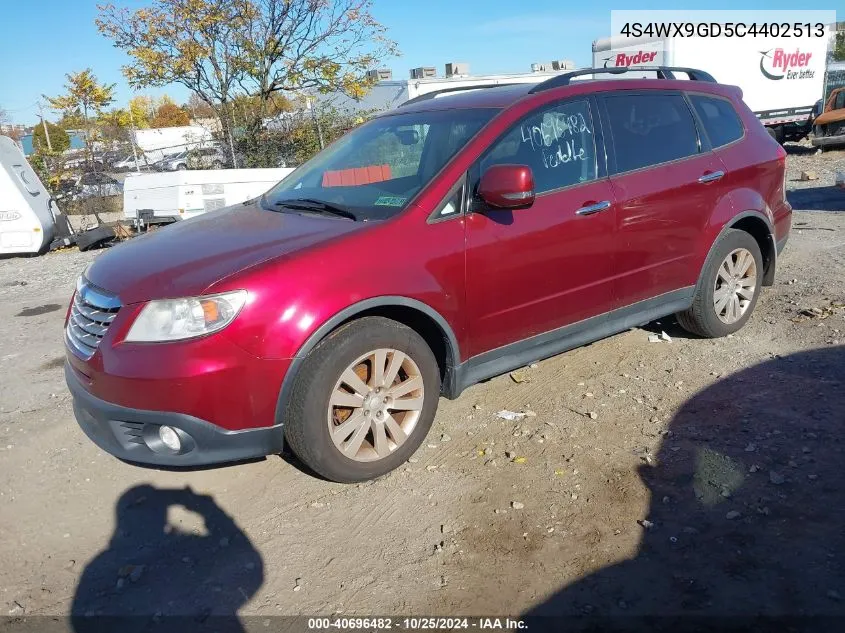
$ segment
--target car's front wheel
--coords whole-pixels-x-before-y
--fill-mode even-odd
[[[730,229],[721,238],[708,257],[696,288],[692,306],[687,310],[676,315],[681,326],[692,333],[711,338],[726,336],[740,330],[749,319],[759,297],[764,271],[762,257],[758,243],[750,234],[742,230]]]
[[[338,482],[358,482],[378,477],[396,468],[408,459],[422,443],[433,421],[440,395],[440,373],[436,359],[423,338],[405,325],[383,317],[365,317],[345,325],[329,335],[309,353],[297,375],[287,407],[284,423],[287,442],[299,458],[318,474]]]

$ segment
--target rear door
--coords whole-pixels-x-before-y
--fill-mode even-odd
[[[697,256],[703,230],[725,190],[721,182],[726,168],[699,135],[691,108],[681,91],[644,91],[619,91],[602,96],[604,124],[607,130],[610,178],[617,201],[616,224],[616,294],[619,308],[663,295],[667,302],[676,297],[666,294],[694,285],[698,279]]]
[[[536,199],[530,208],[512,211],[488,209],[476,198],[467,219],[466,240],[467,307],[471,356],[606,312],[612,304],[614,232],[614,199],[604,160],[604,151],[593,99],[581,97],[542,106],[508,129],[481,158],[471,172],[471,191],[475,190],[481,174],[494,164],[521,164],[529,166],[534,174]]]

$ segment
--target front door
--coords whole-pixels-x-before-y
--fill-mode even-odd
[[[591,99],[578,98],[543,106],[520,121],[494,143],[473,169],[473,192],[483,171],[494,164],[527,164],[534,174],[536,199],[530,208],[511,211],[487,209],[481,201],[474,198],[467,220],[466,245],[467,317],[469,357],[609,311],[613,298],[615,204],[611,186],[597,157],[598,138]]]

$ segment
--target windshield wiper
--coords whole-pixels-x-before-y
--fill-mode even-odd
[[[283,200],[275,202],[273,206],[280,206],[295,210],[300,210],[317,213],[323,213],[334,216],[341,217],[357,221],[357,216],[345,208],[322,201],[314,199],[307,198],[305,199],[295,199]]]

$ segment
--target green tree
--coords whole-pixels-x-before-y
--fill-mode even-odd
[[[845,61],[845,31],[838,31],[835,37],[835,41],[834,46],[832,51],[832,55],[833,61]]]
[[[64,129],[55,124],[45,121],[43,124],[39,123],[34,127],[32,141],[34,151],[43,155],[49,154],[53,156],[58,156],[70,148],[70,137]],[[49,136],[49,145],[52,149],[48,149],[47,137],[44,130],[45,125]]]
[[[70,73],[66,75],[67,81],[65,85],[66,94],[56,97],[46,97],[51,106],[55,110],[63,113],[79,111],[85,122],[89,122],[91,116],[98,114],[114,101],[114,84],[99,84],[96,77],[90,68],[76,73]]]
[[[100,113],[114,101],[114,84],[100,84],[90,68],[76,73],[70,73],[66,75],[67,81],[65,85],[66,93],[56,97],[46,97],[52,108],[63,113],[74,112],[80,112],[84,123],[86,154],[91,158],[92,122],[92,118]]]

